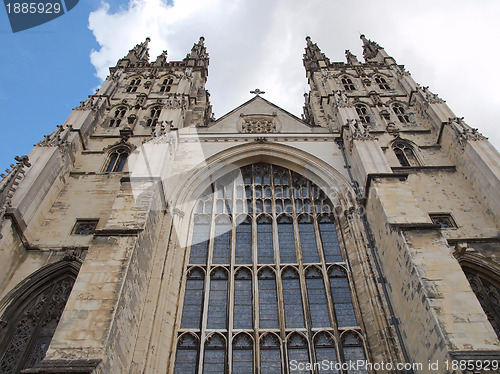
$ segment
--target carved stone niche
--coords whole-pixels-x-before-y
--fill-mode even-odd
[[[238,124],[238,128],[240,132],[245,133],[275,133],[280,131],[280,127],[277,117],[276,113],[270,114],[250,114],[246,115],[241,112],[240,117]]]

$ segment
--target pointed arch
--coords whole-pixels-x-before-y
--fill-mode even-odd
[[[413,167],[420,166],[421,164],[416,154],[416,145],[412,142],[399,137],[391,142],[391,147],[399,162],[403,167]]]
[[[1,317],[5,327],[0,330],[0,371],[4,373],[18,373],[22,370],[33,367],[43,359],[52,339],[79,271],[81,264],[80,260],[62,260],[53,264],[48,265],[30,275],[17,286],[2,300]]]
[[[499,339],[500,339],[500,266],[492,262],[472,254],[463,254],[458,259],[464,273],[483,310]]]
[[[124,170],[128,157],[136,147],[132,144],[122,139],[122,140],[103,149],[106,154],[106,159],[102,168],[102,172],[108,173],[113,172],[120,172],[124,171]]]
[[[342,177],[329,167],[322,169],[322,162],[308,156],[301,166],[297,166],[299,151],[288,147],[274,144],[253,144],[225,151],[209,160],[208,166],[211,176],[204,182],[202,171],[194,170],[185,180],[191,180],[177,196],[180,201],[195,198],[203,201],[206,192],[211,195],[214,203],[219,199],[229,200],[232,207],[239,200],[252,207],[246,211],[232,215],[226,212],[207,214],[202,213],[197,202],[193,202],[190,221],[196,224],[198,216],[203,216],[214,226],[224,216],[235,220],[231,228],[231,244],[226,252],[230,257],[230,263],[213,262],[209,259],[203,266],[210,274],[204,292],[204,307],[209,309],[212,296],[213,268],[227,269],[227,287],[225,293],[224,313],[220,311],[220,317],[225,319],[225,324],[218,327],[203,322],[199,331],[202,337],[216,330],[221,333],[232,331],[237,334],[243,332],[262,337],[266,333],[276,333],[283,329],[287,333],[303,331],[308,337],[319,330],[328,332],[340,342],[340,334],[347,328],[361,331],[357,314],[358,302],[353,303],[354,290],[347,263],[340,254],[337,231],[340,238],[353,234],[341,230],[334,213],[339,213],[341,208],[351,203],[351,186],[344,186]],[[285,337],[278,337],[278,344],[284,351],[266,352],[267,348],[260,344],[256,346],[254,361],[265,372],[267,362],[262,355],[279,353],[278,357],[282,366],[287,356]],[[279,225],[288,226],[288,242],[292,242],[288,260],[282,260],[282,250],[287,248],[279,237]],[[248,244],[246,248],[246,260],[240,260],[238,237],[244,234]],[[253,150],[261,148],[275,152],[272,164],[268,155],[256,155],[249,163],[248,156],[252,157]],[[268,195],[271,200],[271,210],[255,208],[257,199],[265,200]],[[218,236],[213,226],[208,242],[208,252],[212,252]],[[276,203],[288,199],[291,208],[290,213],[279,211]],[[265,261],[259,251],[263,246],[266,241],[273,258]],[[312,343],[308,342],[307,354],[311,360],[315,361],[315,351]],[[246,148],[246,158],[238,158],[240,148]],[[259,226],[269,228],[270,234],[268,240]],[[218,180],[227,177],[232,181],[230,185]],[[232,342],[226,353],[232,360]],[[338,270],[327,273],[327,269],[335,265]],[[199,361],[198,371],[204,366],[202,356]],[[234,162],[223,162],[224,155]],[[314,259],[308,259],[309,250],[314,255]],[[324,351],[332,352],[332,346],[327,346]],[[343,253],[348,254],[343,241]],[[347,311],[348,315],[335,318]],[[196,191],[205,191],[200,195],[196,195]],[[282,158],[275,156],[282,151]],[[332,253],[325,256],[327,249]],[[336,350],[336,357],[342,361]],[[299,200],[304,208],[299,207]]]

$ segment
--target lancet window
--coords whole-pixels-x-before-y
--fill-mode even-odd
[[[406,167],[419,166],[420,164],[416,156],[412,146],[405,142],[398,141],[398,142],[393,143],[392,147],[395,154],[397,158],[401,165],[401,166]]]
[[[133,78],[130,82],[126,89],[126,92],[131,93],[132,93],[136,92],[140,85],[141,81],[141,79],[139,78]]]
[[[359,317],[350,279],[349,268],[345,262],[333,205],[324,192],[313,183],[295,172],[275,165],[260,163],[244,167],[215,181],[200,198],[194,212],[188,263],[185,274],[184,294],[174,373],[197,373],[206,372],[229,373],[281,373],[293,360],[296,364],[318,362],[326,359],[339,364],[350,360],[366,358],[363,334],[359,325]]]
[[[127,108],[122,106],[120,106],[115,109],[112,117],[109,122],[109,127],[119,127],[121,124],[127,110]]]
[[[125,147],[121,146],[113,149],[109,154],[108,159],[106,166],[105,172],[109,173],[110,172],[119,172],[123,171],[125,165],[129,154],[129,149]]]
[[[365,124],[368,124],[372,122],[369,113],[368,109],[365,105],[361,104],[356,104],[355,107],[357,113],[359,117],[361,122]]]
[[[380,76],[376,76],[375,78],[375,82],[376,82],[380,89],[385,90],[389,90],[390,88],[390,87],[387,82],[385,78]]]
[[[167,78],[165,79],[164,79],[160,87],[160,92],[166,92],[166,93],[170,92],[173,84],[173,78]]]
[[[155,128],[158,122],[159,117],[161,112],[161,107],[159,106],[155,106],[150,108],[150,115],[146,120],[146,124],[148,127]]]
[[[406,112],[402,104],[394,104],[392,107],[394,112],[398,118],[399,121],[403,123],[408,123],[410,122],[410,118],[408,114]]]
[[[355,90],[355,87],[351,78],[347,76],[343,76],[341,79],[341,82],[344,88],[344,90],[348,91],[352,91]]]

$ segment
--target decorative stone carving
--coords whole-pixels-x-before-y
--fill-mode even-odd
[[[241,132],[246,133],[276,133],[277,131],[275,120],[271,118],[263,118],[256,117],[252,118],[247,118],[243,120]]]
[[[347,96],[343,90],[338,90],[334,92],[335,101],[338,107],[342,108],[345,107],[352,107],[352,104]]]
[[[478,129],[472,128],[465,123],[462,118],[450,118],[449,123],[454,130],[459,144],[463,149],[468,141],[488,140],[480,133],[479,133]]]
[[[60,147],[64,147],[68,144],[67,140],[72,129],[72,125],[67,125],[65,129],[63,125],[58,125],[56,130],[50,135],[45,135],[43,140],[36,144],[36,146],[43,147],[53,147],[57,146]]]
[[[182,109],[186,108],[187,103],[184,97],[185,96],[182,96],[178,97],[177,94],[172,95],[174,96],[168,98],[163,106],[168,109]]]
[[[27,167],[29,168],[31,165],[29,162],[28,156],[16,156],[15,159],[18,162],[14,165],[12,164],[10,165],[11,169],[6,169],[7,175],[1,174],[0,173],[0,177],[3,178],[0,182],[0,227],[2,225],[6,211],[11,205],[11,200],[14,194],[18,187],[20,182],[24,177],[25,173],[24,168]],[[3,237],[0,233],[0,239]]]
[[[64,260],[67,261],[83,260],[83,248],[75,247],[68,247],[64,248],[65,251]]]
[[[350,130],[351,130],[351,141],[354,140],[374,140],[374,137],[370,135],[370,134],[367,127],[357,119],[349,119],[351,120],[347,120],[348,125]]]
[[[428,86],[424,86],[426,87],[419,87],[421,90],[423,94],[424,98],[428,103],[432,104],[437,103],[441,103],[445,102],[445,101],[441,99],[438,95],[433,93],[430,91]]]

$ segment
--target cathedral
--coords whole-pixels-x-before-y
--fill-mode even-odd
[[[332,62],[308,36],[303,61],[308,87],[301,119],[267,100],[260,89],[252,90],[253,98],[219,118],[213,116],[207,87],[209,56],[202,37],[182,61],[168,61],[166,52],[150,60],[147,38],[116,63],[98,91],[74,109],[65,122],[36,144],[28,156],[17,157],[0,182],[0,373],[147,373],[151,374],[230,373],[283,374],[310,373],[494,373],[500,369],[500,155],[486,138],[456,115],[438,95],[415,82],[409,72],[375,42],[362,35],[363,61],[346,50],[346,62]]]

